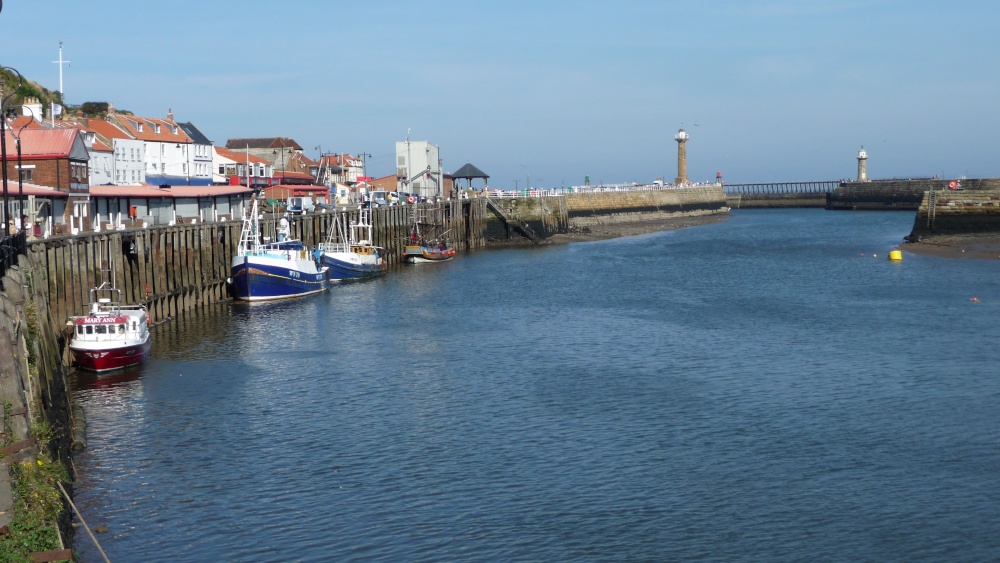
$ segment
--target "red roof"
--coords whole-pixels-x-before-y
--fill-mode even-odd
[[[95,139],[92,146],[91,150],[101,152],[111,152],[114,150],[99,140]]]
[[[22,159],[57,158],[68,158],[71,152],[78,133],[77,129],[53,129],[27,128],[19,132],[21,143]],[[13,132],[8,130],[6,134],[7,147],[14,147],[14,137]],[[8,152],[8,160],[16,160],[16,149]]]
[[[213,197],[215,196],[252,194],[253,190],[240,186],[219,185],[215,186],[170,186],[163,188],[149,185],[129,186],[92,185],[89,189],[90,195],[94,197],[156,197],[167,198]]]
[[[308,173],[296,172],[289,171],[275,171],[275,177],[281,178],[300,179],[313,179],[312,175]]]
[[[264,192],[267,197],[273,197],[271,194],[277,195],[280,200],[286,197],[285,193],[292,194],[308,195],[310,192],[316,195],[324,195],[329,193],[329,187],[321,185],[297,185],[279,184],[265,188]]]
[[[17,130],[23,128],[42,128],[47,127],[40,123],[32,116],[24,116],[22,115],[9,122],[7,127],[16,131]]]
[[[57,190],[53,188],[45,187],[34,184],[22,183],[20,194],[16,179],[7,181],[7,190],[8,198],[12,197],[17,197],[22,193],[26,196],[30,195],[38,197],[61,198],[68,198],[68,193]],[[1,186],[3,181],[0,181]]]
[[[244,152],[238,152],[222,147],[214,147],[217,154],[225,158],[227,158],[236,162],[242,162],[244,163],[248,161],[255,164],[270,164],[270,162],[263,158],[248,154]]]
[[[149,118],[122,114],[114,114],[115,123],[135,138],[145,141],[188,144],[193,142],[182,129],[170,119]]]
[[[113,124],[103,119],[89,119],[87,122],[87,126],[94,130],[98,134],[108,139],[131,139],[131,137],[122,130]]]

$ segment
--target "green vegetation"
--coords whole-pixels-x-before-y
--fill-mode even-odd
[[[62,104],[61,95],[56,91],[49,90],[36,83],[25,78],[22,83],[16,74],[6,69],[0,68],[0,86],[4,93],[4,97],[11,95],[4,105],[5,108],[17,107],[23,104],[25,98],[36,98],[42,103],[43,107],[48,108],[50,103]]]
[[[82,112],[84,117],[93,118],[102,118],[106,116],[110,105],[108,102],[85,102],[79,106],[66,106],[63,102],[61,94],[57,91],[50,90],[33,81],[26,78],[21,82],[16,74],[4,68],[0,68],[0,88],[3,92],[4,97],[11,95],[4,105],[4,109],[17,108],[18,115],[20,115],[20,108],[26,98],[38,98],[47,119],[52,103],[64,105],[64,115],[73,115],[78,111]],[[129,111],[116,109],[116,113],[133,114]],[[37,120],[43,116],[35,116]]]
[[[43,453],[35,463],[29,461],[12,464],[11,470],[14,498],[14,506],[9,534],[0,537],[0,563],[18,563],[31,561],[29,554],[33,552],[61,549],[57,523],[64,506],[57,483],[67,483],[69,479],[65,468],[60,464],[52,461]]]
[[[27,356],[30,376],[38,376],[38,365],[37,367],[38,356],[35,343],[38,339],[39,330],[38,313],[33,298],[30,298],[24,310],[27,327],[27,329],[24,333],[24,337],[27,350]]]

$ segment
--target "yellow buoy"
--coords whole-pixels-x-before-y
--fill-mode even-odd
[[[892,250],[889,254],[889,259],[892,261],[901,261],[902,259],[902,254],[900,250]]]

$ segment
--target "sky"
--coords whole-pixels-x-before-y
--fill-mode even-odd
[[[488,174],[491,188],[553,187],[605,183],[671,181],[677,174],[677,131],[687,130],[687,174],[692,181],[713,181],[719,171],[727,183],[814,181],[856,177],[858,149],[867,150],[869,177],[999,177],[1000,93],[1000,3],[993,0],[773,0],[463,1],[197,0],[154,2],[127,0],[5,0],[0,11],[0,63],[53,90],[59,89],[59,42],[63,42],[63,92],[68,105],[100,100],[141,116],[164,117],[170,109],[178,121],[191,122],[220,147],[230,138],[285,136],[296,140],[313,159],[321,152],[364,154],[369,176],[394,174],[395,143],[409,139],[438,145],[446,173],[470,162]]]

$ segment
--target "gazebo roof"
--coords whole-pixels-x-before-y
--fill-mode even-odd
[[[453,173],[452,177],[456,179],[471,179],[476,178],[489,179],[488,175],[470,163],[466,163],[466,164]]]

